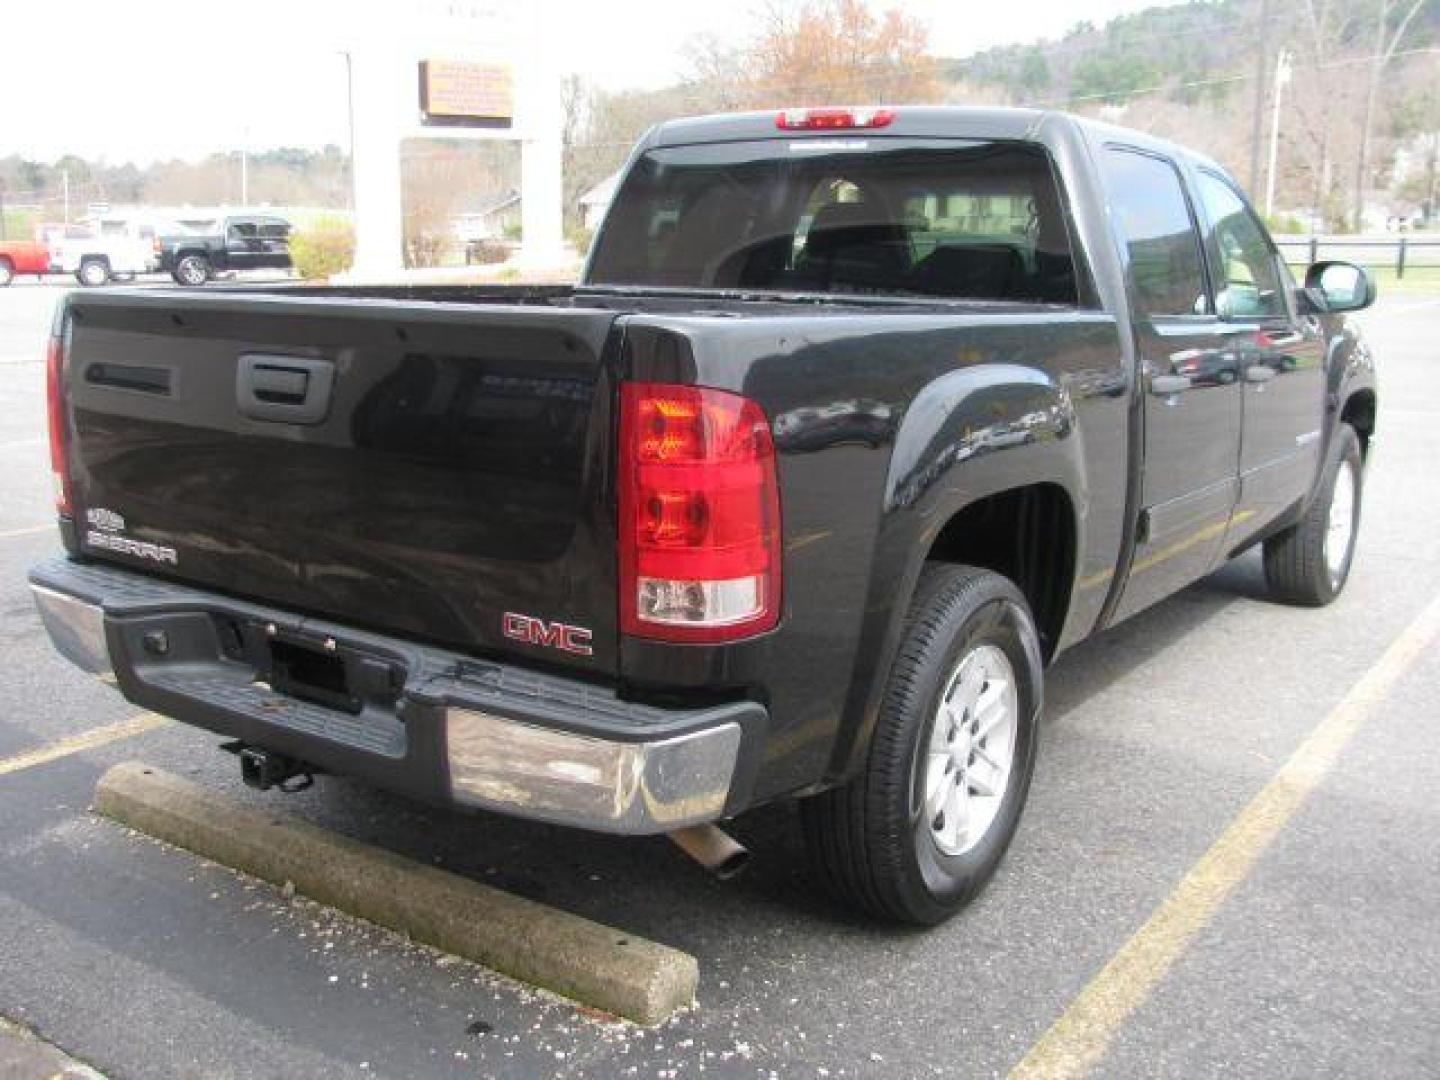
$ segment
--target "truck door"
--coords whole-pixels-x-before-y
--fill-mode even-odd
[[[228,218],[225,223],[224,241],[227,267],[233,270],[242,270],[253,269],[262,265],[262,249],[258,231],[258,224],[254,219],[236,218]]]
[[[290,229],[289,223],[279,218],[265,218],[258,221],[258,232],[262,254],[262,265],[267,268],[288,268],[292,265],[288,248]]]
[[[1242,432],[1240,458],[1240,498],[1226,543],[1228,550],[1240,545],[1306,495],[1319,467],[1325,402],[1324,343],[1318,322],[1297,310],[1294,284],[1262,224],[1228,181],[1204,168],[1196,173],[1196,188],[1207,227],[1206,244],[1219,317],[1235,328],[1242,384]]]
[[[1136,551],[1114,621],[1131,615],[1208,572],[1217,561],[1237,496],[1241,410],[1240,369],[1236,343],[1242,332],[1216,316],[1207,282],[1197,222],[1175,163],[1151,152],[1113,145],[1104,149],[1103,170],[1113,226],[1127,265],[1132,317],[1142,369],[1139,389],[1143,396],[1143,467]]]

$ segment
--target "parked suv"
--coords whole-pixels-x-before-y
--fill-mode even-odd
[[[205,284],[218,272],[260,269],[288,269],[292,266],[289,250],[289,240],[292,227],[288,221],[275,215],[230,215],[192,232],[162,237],[157,242],[160,270],[170,273],[177,283],[192,287]]]

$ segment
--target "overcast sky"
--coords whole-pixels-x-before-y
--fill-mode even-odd
[[[67,151],[117,161],[196,156],[248,142],[252,146],[347,144],[344,48],[360,10],[382,7],[382,0],[58,0],[45,1],[9,3],[4,22],[6,91],[0,99],[0,157],[13,152],[48,161]],[[544,0],[560,66],[610,89],[662,86],[684,74],[686,40],[705,32],[726,40],[743,40],[755,27],[756,0]],[[959,56],[991,45],[1055,37],[1082,18],[1099,24],[1114,15],[1148,6],[1158,0],[1021,0],[982,4],[957,0],[900,0],[898,5],[930,26],[936,55]],[[382,9],[413,24],[430,25],[456,12],[471,18],[489,17],[488,9],[514,10],[507,0],[389,0]],[[439,35],[429,55],[447,55],[444,37]]]

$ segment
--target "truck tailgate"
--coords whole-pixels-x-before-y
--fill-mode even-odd
[[[337,621],[484,653],[508,654],[601,671],[617,666],[614,530],[609,474],[611,396],[603,356],[616,313],[560,307],[362,300],[279,295],[126,293],[74,296],[65,376],[73,433],[70,455],[79,543],[87,555]],[[560,624],[584,630],[562,636],[531,631]]]

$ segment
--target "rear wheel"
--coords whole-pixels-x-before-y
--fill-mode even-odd
[[[111,277],[109,266],[103,259],[84,259],[76,273],[77,280],[82,286],[91,287],[97,287],[107,284]]]
[[[0,287],[5,287],[10,285],[13,281],[15,274],[12,262],[7,258],[0,258]]]
[[[207,259],[200,255],[186,255],[179,259],[174,268],[172,276],[177,283],[189,287],[197,287],[206,283],[212,275],[212,269]]]
[[[804,801],[801,818],[811,858],[825,884],[842,900],[884,920],[921,925],[939,924],[975,897],[994,874],[1018,825],[1033,769],[1043,678],[1038,635],[1023,596],[1010,581],[987,570],[931,564],[922,574],[862,773],[846,785]]]
[[[1363,487],[1362,457],[1358,435],[1350,425],[1342,423],[1332,442],[1320,489],[1302,521],[1265,542],[1264,549],[1264,570],[1273,597],[1284,602],[1306,606],[1322,606],[1334,600],[1344,588],[1353,562],[1360,516]]]

